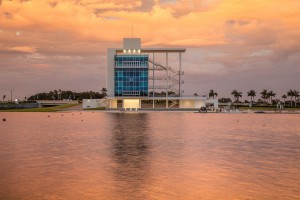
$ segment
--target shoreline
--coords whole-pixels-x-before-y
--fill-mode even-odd
[[[203,113],[199,112],[199,109],[169,108],[168,109],[164,108],[142,108],[137,110],[133,109],[132,110],[116,109],[104,109],[100,108],[90,109],[82,109],[82,105],[80,104],[68,104],[64,105],[51,107],[35,108],[13,109],[4,110],[0,110],[0,113],[17,112],[15,113],[22,112],[99,112],[122,113],[135,113],[158,112],[178,112],[180,113],[185,112],[189,112],[205,114],[218,114],[216,113],[223,114],[300,114],[300,108],[287,108],[280,110],[276,110],[273,108],[260,107],[250,108],[243,107],[243,108],[236,110],[231,110],[223,112],[209,111],[207,113]]]
[[[118,113],[148,113],[157,112],[161,112],[186,113],[205,114],[300,114],[300,111],[284,111],[280,112],[272,111],[266,111],[263,113],[256,113],[255,111],[251,112],[240,111],[238,112],[212,112],[202,113],[197,111],[199,110],[166,110],[168,109],[160,110],[145,110],[141,109],[141,110],[134,111],[136,110],[129,111],[119,110],[101,110],[103,111],[97,110],[83,110],[83,112],[91,112],[91,111],[95,112],[99,112]]]

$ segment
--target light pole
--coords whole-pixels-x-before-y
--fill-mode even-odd
[[[11,91],[10,89],[11,95],[11,103],[12,101],[12,94],[14,90],[13,88]]]

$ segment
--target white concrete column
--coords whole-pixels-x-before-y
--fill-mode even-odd
[[[153,100],[153,108],[155,108],[154,94],[155,90],[154,89],[154,84],[155,80],[154,82],[155,76],[155,72],[154,74],[155,68],[154,61],[155,63],[154,51],[153,53],[153,96],[152,94]]]
[[[169,87],[168,89],[169,85],[169,81],[168,68],[168,52],[166,52],[166,65],[167,71],[166,69],[167,81],[166,96],[166,108],[168,108],[168,95]]]
[[[179,97],[181,97],[181,52],[179,52]]]

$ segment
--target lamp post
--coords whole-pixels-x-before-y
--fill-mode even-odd
[[[73,98],[74,102],[76,99],[76,93],[77,92],[73,91]]]
[[[12,101],[12,94],[14,90],[13,88],[11,91],[10,89],[11,95],[11,103]]]

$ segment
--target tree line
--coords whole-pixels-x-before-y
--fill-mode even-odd
[[[65,100],[63,99],[74,100],[91,99],[104,98],[107,94],[107,88],[102,88],[101,92],[88,91],[82,92],[77,92],[68,90],[64,91],[60,89],[47,92],[43,92],[32,95],[29,98],[25,97],[25,101],[48,100]],[[245,100],[246,103],[257,104],[271,104],[269,105],[277,104],[280,100],[275,98],[277,94],[271,90],[264,89],[258,94],[255,90],[251,90],[246,93],[247,97],[250,97],[250,101]],[[299,91],[290,89],[287,93],[282,95],[281,97],[285,106],[286,100],[289,99],[290,106],[296,105],[300,100]],[[242,103],[239,99],[243,97],[243,92],[236,90],[232,90],[231,94],[234,98],[234,102],[229,98],[220,98],[218,102],[225,103],[231,103],[229,102],[238,103]],[[214,98],[218,96],[218,93],[211,89],[208,94],[208,98]],[[166,96],[166,92],[157,93],[156,91],[154,96]],[[260,94],[261,99],[255,100],[256,95]],[[2,100],[5,101],[7,95],[3,94]],[[168,96],[172,96],[174,94],[171,92],[169,92]],[[153,92],[149,92],[149,96],[153,96]],[[196,92],[193,96],[199,96]]]
[[[28,98],[29,101],[44,100],[75,100],[90,99],[105,98],[103,97],[107,96],[107,90],[106,88],[102,88],[101,93],[92,91],[79,92],[71,91],[70,90],[64,91],[60,89],[58,90],[54,90],[49,92],[45,92],[39,93],[33,95]]]
[[[265,104],[271,104],[269,105],[276,104],[282,101],[278,100],[280,99],[275,99],[275,98],[277,94],[271,90],[269,92],[267,89],[263,89],[259,94],[260,94],[261,99],[259,99],[255,102],[254,99],[258,93],[255,90],[251,90],[247,92],[247,96],[250,97],[250,101],[251,104],[256,103]],[[287,93],[282,95],[281,97],[283,100],[284,106],[286,103],[286,99],[290,98],[290,106],[296,105],[300,100],[300,98],[299,91],[290,89]],[[234,103],[241,103],[239,99],[243,97],[243,93],[237,90],[232,90],[231,94],[234,98]],[[209,91],[208,96],[209,98],[213,98],[218,96],[218,95],[213,89]],[[227,103],[232,102],[230,98],[222,98],[218,100],[223,103]],[[246,100],[246,102],[250,102],[249,101]]]

